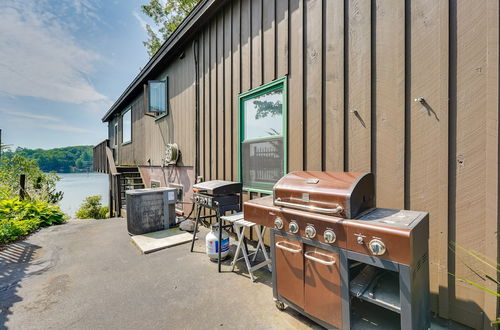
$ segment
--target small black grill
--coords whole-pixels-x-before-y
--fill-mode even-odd
[[[231,211],[240,212],[242,209],[242,183],[229,181],[216,180],[193,184],[193,193],[194,191],[193,201],[196,206],[196,211],[197,213],[196,220],[191,247],[191,253],[193,250],[197,231],[200,220],[207,225],[204,220],[208,218],[216,218],[216,222],[218,223],[219,235],[219,247],[221,247],[222,229],[230,227],[233,225],[222,225],[220,217]],[[206,215],[202,216],[201,214],[203,207],[216,214]],[[221,272],[221,248],[219,248],[218,263],[218,271]]]

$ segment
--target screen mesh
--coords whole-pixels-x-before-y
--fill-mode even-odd
[[[246,187],[269,189],[284,175],[283,170],[283,159],[284,155],[283,150],[283,137],[278,138],[272,138],[255,141],[242,142],[242,176],[243,182]]]

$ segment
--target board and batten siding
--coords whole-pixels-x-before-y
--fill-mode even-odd
[[[432,309],[440,315],[477,328],[486,328],[498,313],[497,298],[459,279],[466,278],[496,291],[496,287],[484,277],[499,278],[496,272],[468,255],[464,248],[498,264],[498,117],[499,1],[445,0],[234,0],[222,8],[196,36],[199,77],[199,174],[206,180],[221,179],[238,180],[237,153],[239,121],[237,95],[284,76],[288,78],[288,170],[371,171],[375,173],[377,206],[430,212],[430,268]],[[178,75],[171,75],[171,82],[191,75],[181,63]],[[187,92],[184,103],[193,107],[195,93]],[[261,196],[247,193],[245,199]]]
[[[177,143],[181,152],[179,166],[195,166],[195,95],[195,70],[193,46],[191,45],[184,49],[181,56],[170,64],[161,74],[153,79],[157,80],[168,79],[168,102],[169,114],[158,119],[146,115],[148,103],[147,98],[147,88],[109,122],[109,136],[112,140],[114,123],[119,122],[119,132],[118,156],[115,160],[118,165],[141,165],[162,166],[165,156],[165,148],[168,143]],[[132,142],[124,145],[121,144],[122,128],[121,114],[130,107],[132,111]]]

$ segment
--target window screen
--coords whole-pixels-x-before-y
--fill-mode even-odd
[[[123,113],[122,118],[122,143],[124,143],[132,141],[132,126],[131,113],[131,109],[128,109],[127,111]]]
[[[270,190],[273,186],[285,173],[285,146],[284,133],[285,127],[284,88],[284,83],[280,83],[266,89],[257,91],[246,95],[240,99],[242,127],[240,155],[241,159],[240,169],[241,171],[241,179],[245,188],[249,188],[265,190]]]
[[[149,81],[149,112],[159,113],[163,113],[167,111],[166,92],[167,87],[166,86],[166,81]]]

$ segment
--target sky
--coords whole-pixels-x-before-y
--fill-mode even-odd
[[[144,24],[151,21],[140,12],[140,6],[147,1],[137,0],[0,0],[0,126],[3,143],[28,148],[49,148],[79,145],[94,145],[107,138],[107,126],[100,121],[104,114],[149,60],[146,49],[142,43],[147,37]]]

